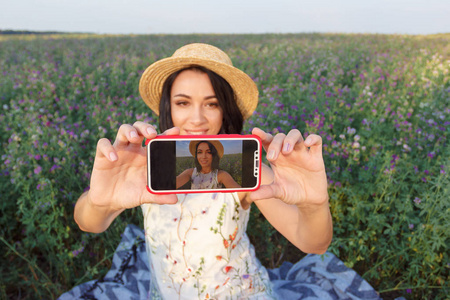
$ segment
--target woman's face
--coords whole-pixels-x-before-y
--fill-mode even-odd
[[[213,158],[211,151],[208,144],[206,143],[200,143],[197,148],[197,159],[199,163],[202,167],[202,169],[206,167],[208,168],[211,167]]]
[[[170,95],[171,114],[173,125],[180,128],[180,134],[185,135],[189,134],[196,135],[207,135],[218,134],[222,126],[223,112],[217,99],[209,78],[207,74],[194,70],[185,70],[180,73],[173,82]]]

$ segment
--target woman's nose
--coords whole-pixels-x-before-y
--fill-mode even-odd
[[[193,124],[195,125],[199,125],[205,122],[206,118],[205,118],[203,110],[201,106],[198,107],[194,106],[190,113],[189,121]]]

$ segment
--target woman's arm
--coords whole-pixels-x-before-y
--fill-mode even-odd
[[[218,175],[218,182],[223,184],[226,188],[241,188],[241,186],[236,182],[235,181],[229,173],[223,170],[219,170]]]
[[[262,185],[260,189],[250,194],[250,201],[254,201],[262,213],[273,226],[299,249],[307,253],[315,253],[320,254],[325,252],[331,242],[333,230],[331,214],[329,209],[326,174],[321,151],[322,144],[320,136],[310,135],[305,142],[298,130],[293,130],[287,135],[281,134],[274,137],[256,128],[253,132],[260,137],[267,152],[267,156],[272,168],[264,165],[262,171]]]
[[[302,205],[288,204],[277,198],[271,198],[254,201],[258,208],[272,226],[284,236],[299,249],[306,253],[312,253],[321,254],[326,251],[331,241],[333,228],[331,216],[328,203],[328,194],[323,200],[323,202],[312,205]],[[269,184],[273,182],[273,171],[267,166],[263,164],[262,184]]]
[[[144,203],[174,204],[177,200],[176,195],[154,195],[149,193],[146,188],[146,152],[142,144],[144,137],[150,139],[156,137],[156,131],[151,125],[141,122],[137,122],[133,125],[121,125],[113,145],[108,139],[99,139],[90,182],[90,190],[80,196],[75,206],[74,217],[81,230],[98,233],[106,230],[115,218],[125,209],[136,207]],[[179,134],[179,128],[174,128],[165,132],[165,134]]]
[[[193,170],[193,168],[188,169],[184,170],[181,174],[176,177],[176,187],[177,189],[181,187],[189,181],[192,176]]]
[[[74,214],[74,218],[80,229],[84,231],[95,233],[99,233],[105,231],[109,227],[112,222],[124,209],[116,210],[112,209],[107,206],[103,207],[93,204],[89,198],[89,191],[82,194],[78,200],[75,206]]]

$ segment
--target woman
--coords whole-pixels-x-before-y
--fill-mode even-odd
[[[145,186],[145,150],[141,145],[144,138],[151,139],[158,135],[154,126],[140,122],[130,125],[121,125],[113,145],[106,139],[101,139],[98,143],[89,191],[83,194],[77,202],[74,217],[82,231],[103,232],[124,209],[141,206],[143,211],[146,242],[151,269],[150,297],[171,299],[194,298],[268,299],[275,297],[266,271],[257,260],[252,247],[245,232],[248,220],[250,204],[254,202],[270,223],[293,244],[306,253],[324,253],[331,242],[332,224],[328,201],[326,174],[322,156],[322,139],[313,133],[304,140],[300,132],[295,129],[286,134],[271,135],[256,127],[252,132],[262,140],[270,166],[264,165],[262,169],[262,185],[256,192],[206,194],[154,195],[147,192]],[[202,44],[191,44],[178,49],[173,56],[156,62],[147,68],[140,81],[140,93],[146,103],[160,118],[160,127],[164,135],[192,134],[213,135],[221,133],[236,134],[241,132],[244,120],[250,117],[257,105],[258,93],[256,86],[249,76],[231,65],[231,61],[225,53],[213,46]]]
[[[186,170],[177,176],[177,189],[185,184],[190,180],[191,184],[191,189],[216,189],[224,187],[227,188],[240,188],[240,185],[236,183],[229,173],[223,170],[219,170],[219,164],[220,160],[223,156],[224,150],[223,145],[218,140],[213,140],[209,141],[191,141],[189,145],[189,150],[194,158],[195,167]]]

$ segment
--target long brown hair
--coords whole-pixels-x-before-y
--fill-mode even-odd
[[[202,167],[198,161],[198,153],[197,153],[199,145],[202,143],[206,143],[208,146],[212,156],[212,159],[211,170],[219,169],[220,159],[217,149],[214,146],[214,145],[207,141],[201,141],[196,145],[195,154],[195,160],[194,162],[198,172],[202,171]]]
[[[210,80],[220,106],[223,112],[222,126],[219,133],[222,134],[240,134],[242,131],[244,121],[243,116],[236,103],[234,91],[227,81],[220,76],[206,68],[199,66],[193,66],[175,72],[168,77],[163,86],[159,110],[159,126],[161,132],[173,127],[173,123],[171,115],[170,93],[173,83],[178,75],[183,71],[188,70],[196,70],[207,74]]]

